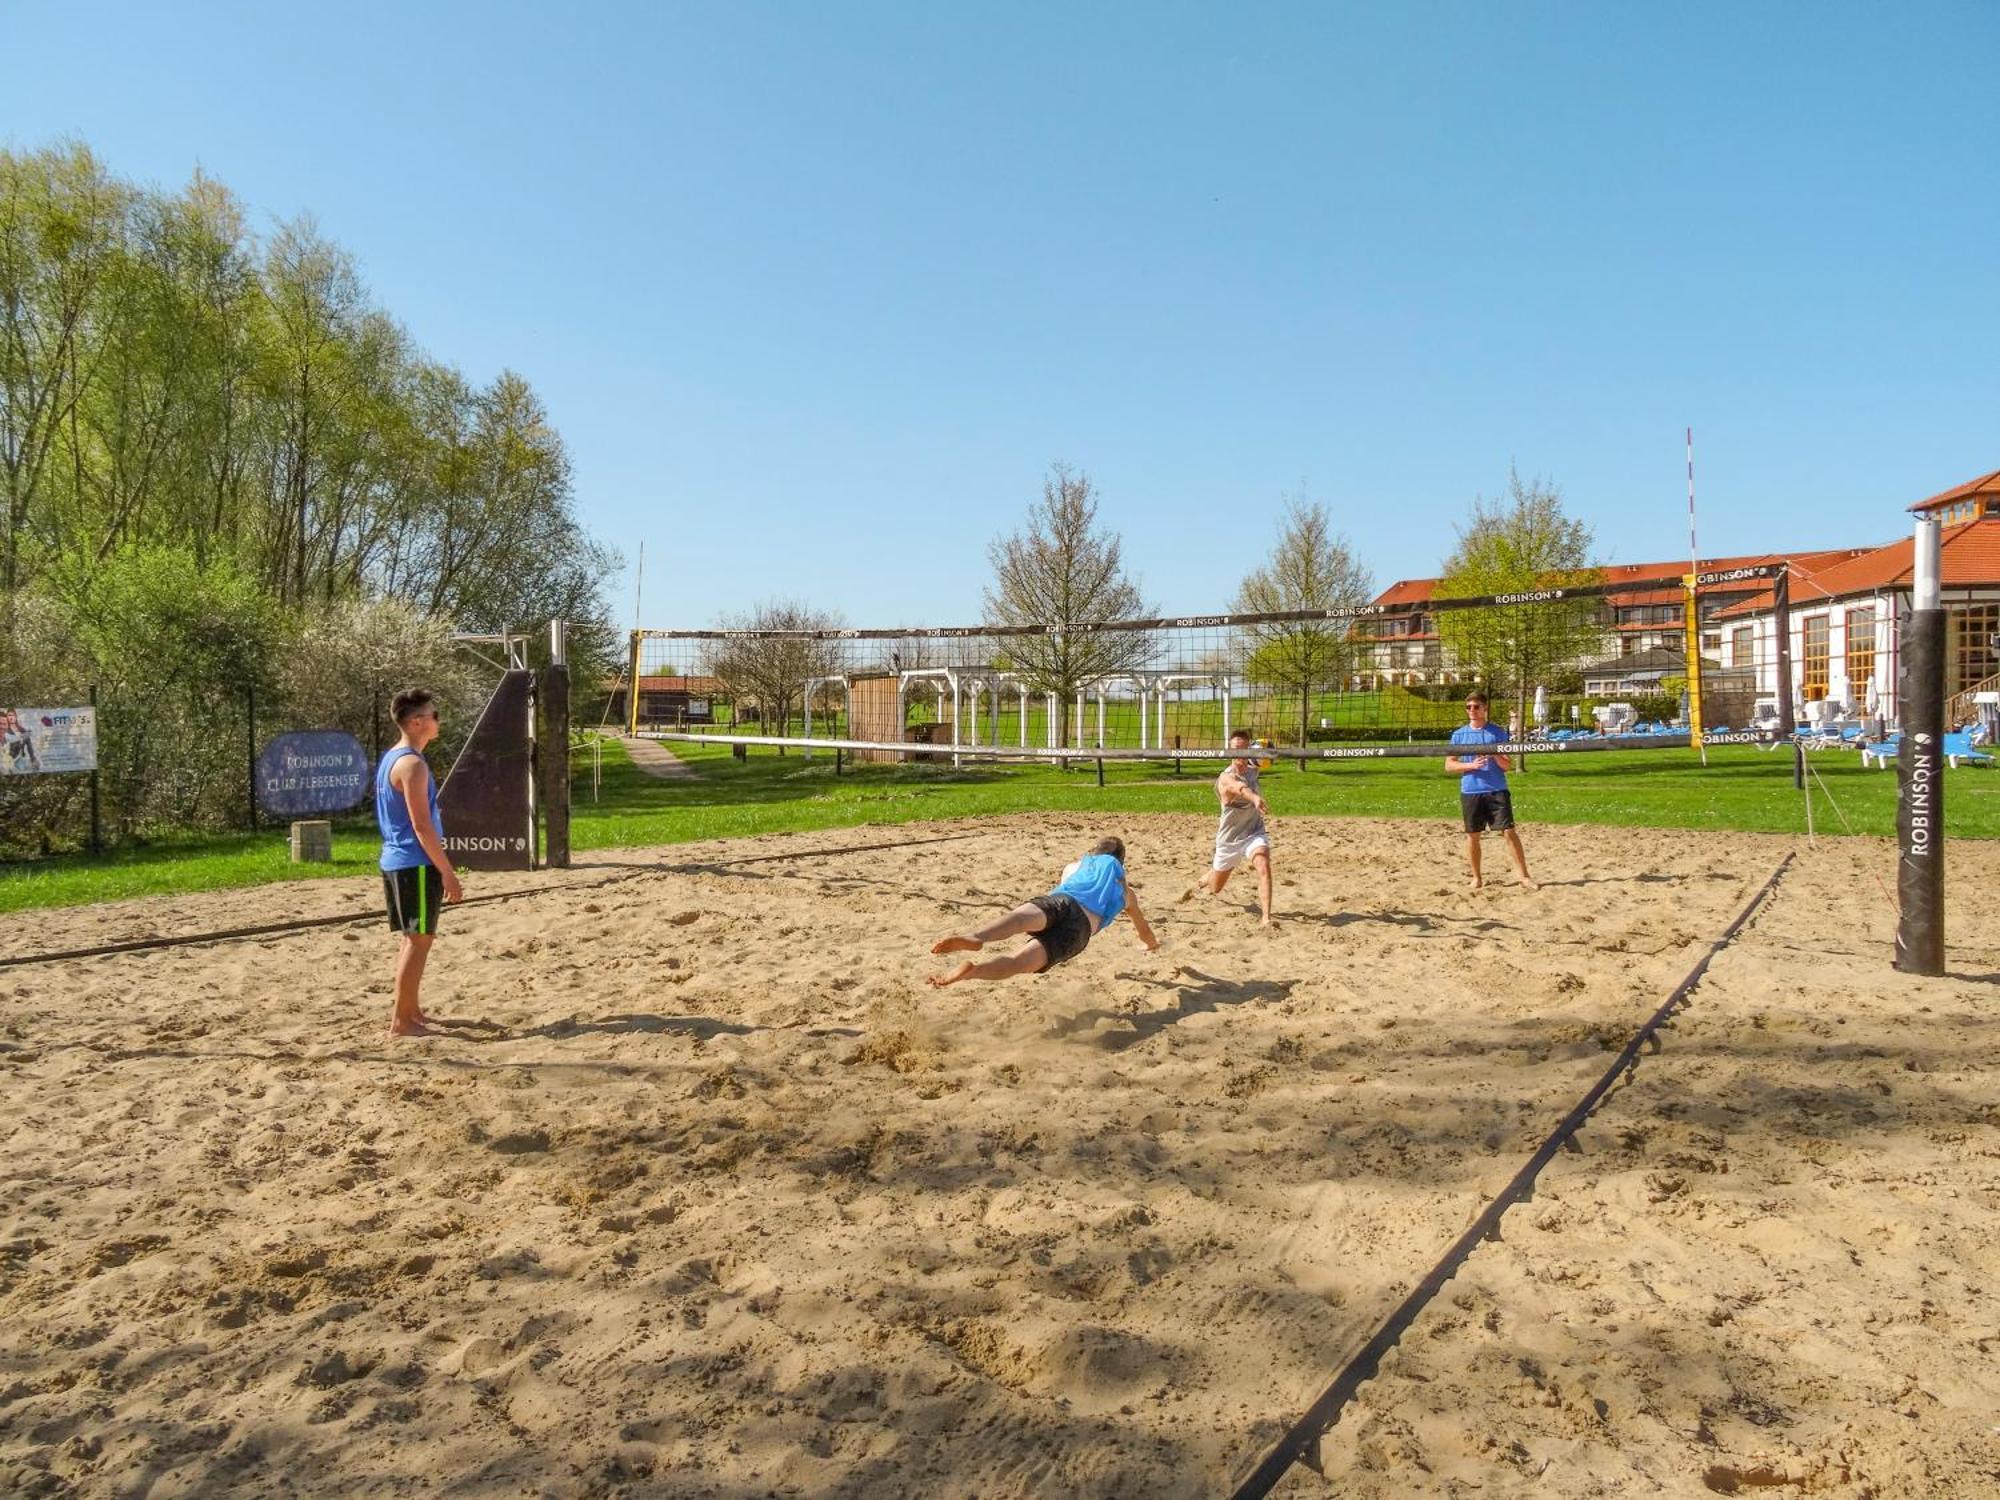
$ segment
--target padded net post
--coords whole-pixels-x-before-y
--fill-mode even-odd
[[[1916,522],[1912,609],[1899,651],[1899,716],[1902,736],[1898,756],[1898,884],[1899,912],[1894,967],[1904,972],[1934,976],[1944,974],[1944,738],[1946,624],[1939,585],[1940,529],[1934,517],[1922,517]]]

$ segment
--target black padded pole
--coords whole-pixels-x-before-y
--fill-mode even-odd
[[[1778,730],[1782,743],[1790,740],[1796,728],[1791,679],[1791,654],[1789,636],[1789,566],[1787,562],[1773,580],[1773,611],[1775,630],[1775,663],[1777,679],[1777,696]]]
[[[1941,599],[1941,527],[1932,515],[1917,520],[1913,547],[1911,609],[1898,651],[1900,742],[1898,758],[1899,915],[1894,968],[1921,976],[1944,973],[1944,735],[1946,621]]]
[[[1912,610],[1899,653],[1899,712],[1902,737],[1899,750],[1898,865],[1899,916],[1894,967],[1912,974],[1941,975],[1944,971],[1944,758],[1943,750],[1945,617],[1942,608]]]

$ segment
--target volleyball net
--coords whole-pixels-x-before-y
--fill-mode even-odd
[[[1210,759],[1227,757],[1230,734],[1242,730],[1286,760],[1437,755],[1465,718],[1464,695],[1478,688],[1519,753],[1634,750],[1777,741],[1792,734],[1789,602],[1782,563],[1704,573],[1605,580],[1601,574],[1514,594],[1439,598],[1427,584],[1401,585],[1362,608],[1107,621],[1061,627],[1019,624],[802,630],[635,630],[615,712],[635,735],[673,740],[840,750],[862,760]]]

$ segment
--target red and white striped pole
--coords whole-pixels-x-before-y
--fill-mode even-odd
[[[1692,430],[1690,425],[1686,430],[1688,516],[1689,521],[1690,565],[1684,597],[1684,648],[1688,702],[1688,723],[1692,746],[1698,751],[1702,764],[1707,765],[1706,748],[1703,742],[1703,720],[1698,583],[1699,563],[1696,534],[1694,472]]]

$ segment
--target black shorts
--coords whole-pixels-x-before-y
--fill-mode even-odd
[[[1089,914],[1073,897],[1058,892],[1030,899],[1030,904],[1042,911],[1047,919],[1044,927],[1033,935],[1048,955],[1042,971],[1056,967],[1074,957],[1085,949],[1092,935]]]
[[[1514,827],[1510,792],[1505,790],[1461,794],[1462,813],[1465,831],[1476,834],[1487,830],[1508,831]]]
[[[442,902],[442,881],[438,871],[429,865],[384,872],[382,876],[390,930],[412,935],[435,935]]]

